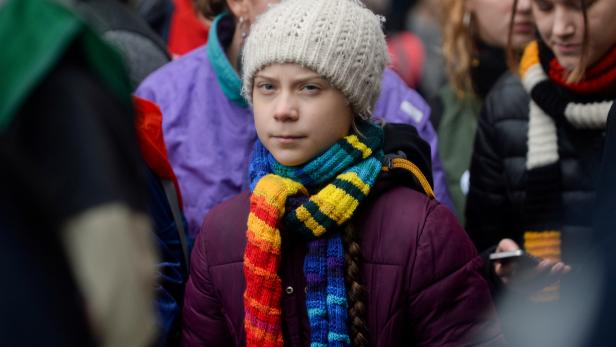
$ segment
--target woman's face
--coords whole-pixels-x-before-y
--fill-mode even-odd
[[[273,64],[257,72],[253,85],[252,95],[256,130],[260,140],[279,163],[288,166],[296,166],[306,163],[323,152],[349,133],[353,118],[352,110],[343,94],[314,72],[295,64]]]
[[[568,70],[574,70],[579,63],[583,53],[584,33],[584,17],[580,0],[532,0],[532,10],[540,35],[563,67]],[[586,0],[588,36],[587,49],[587,64],[591,65],[597,62],[616,42],[616,0]]]
[[[504,49],[507,45],[509,29],[513,5],[513,0],[467,0],[466,4],[466,8],[474,17],[480,39],[487,44],[496,47]],[[519,0],[516,9],[512,37],[512,45],[514,49],[521,49],[534,38],[535,31],[531,11],[530,0]]]

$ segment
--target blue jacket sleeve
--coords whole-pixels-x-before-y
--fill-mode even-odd
[[[181,319],[181,310],[183,303],[184,289],[187,278],[187,269],[183,261],[183,252],[173,215],[170,208],[163,188],[158,178],[148,169],[148,185],[150,196],[150,211],[154,226],[155,236],[158,243],[161,261],[158,265],[159,279],[157,290],[157,307],[160,315],[159,319],[160,327],[159,346],[178,346],[181,329],[180,325]]]

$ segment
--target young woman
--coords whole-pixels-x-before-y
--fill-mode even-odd
[[[479,123],[471,167],[471,184],[467,208],[467,229],[478,248],[482,251],[498,244],[497,251],[521,248],[544,259],[536,268],[537,274],[550,274],[556,279],[570,268],[559,260],[575,264],[576,251],[585,247],[591,237],[590,228],[596,187],[595,183],[604,139],[604,131],[608,112],[616,96],[616,23],[613,19],[616,14],[616,2],[608,0],[532,0],[532,12],[540,37],[526,48],[520,64],[520,79],[513,76],[498,83],[488,97]],[[559,297],[558,286],[551,286],[532,296],[535,301],[556,301]],[[495,270],[501,281],[512,284],[517,278],[511,267],[497,264]]]
[[[507,70],[507,60],[505,52],[509,38],[509,30],[513,10],[516,14],[510,39],[513,49],[519,52],[533,39],[535,30],[533,25],[529,0],[521,0],[513,8],[513,0],[445,0],[443,4],[443,31],[444,35],[443,50],[449,77],[449,84],[442,88],[432,105],[432,113],[431,120],[438,134],[440,155],[447,181],[448,189],[452,198],[458,218],[464,225],[464,213],[469,184],[469,172],[472,148],[481,106],[484,98],[495,83]]]
[[[191,273],[185,296],[183,342],[185,346],[376,346],[499,345],[502,341],[487,285],[480,272],[482,262],[464,231],[460,228],[449,209],[426,196],[380,175],[383,165],[383,129],[372,122],[369,113],[377,99],[387,59],[386,45],[379,18],[354,0],[288,0],[274,6],[257,20],[247,41],[243,61],[243,91],[253,105],[256,130],[259,138],[253,152],[249,171],[251,192],[238,195],[213,208],[206,218],[193,250]]]
[[[241,50],[255,18],[276,1],[256,0],[201,0],[201,8],[206,16],[213,18],[208,44],[166,65],[149,76],[136,91],[137,95],[157,104],[162,111],[164,137],[169,157],[180,184],[184,203],[184,212],[187,218],[191,235],[196,235],[208,210],[220,202],[247,187],[247,171],[250,153],[257,137],[254,127],[252,112],[240,92],[241,84],[239,75]],[[383,76],[381,96],[372,114],[391,122],[405,123],[415,126],[421,135],[431,146],[436,196],[439,200],[450,206],[450,201],[445,184],[445,180],[438,157],[437,140],[429,120],[429,108],[420,96],[408,88],[394,72],[388,69]]]

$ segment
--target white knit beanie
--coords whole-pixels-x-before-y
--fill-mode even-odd
[[[266,66],[277,63],[296,63],[317,73],[342,92],[358,115],[365,119],[369,117],[380,92],[380,85],[384,69],[389,61],[385,38],[381,26],[381,19],[364,6],[357,0],[287,0],[273,6],[256,20],[245,43],[242,60],[243,76],[243,96],[252,104],[252,90],[255,74]]]

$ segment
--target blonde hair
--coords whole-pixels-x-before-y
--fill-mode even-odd
[[[469,93],[474,94],[473,84],[471,78],[470,71],[474,63],[474,40],[472,27],[472,23],[465,23],[465,17],[470,15],[465,8],[465,0],[441,0],[442,10],[442,18],[440,18],[443,31],[443,53],[449,80],[458,97],[462,98]]]

